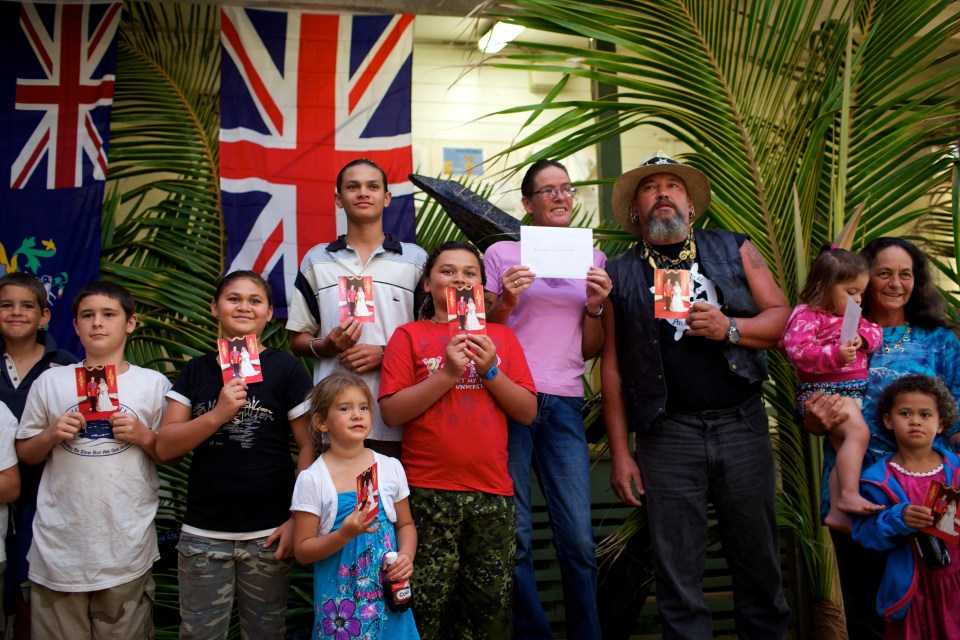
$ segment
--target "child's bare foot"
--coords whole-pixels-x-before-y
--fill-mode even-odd
[[[873,503],[867,500],[855,492],[841,492],[839,497],[836,502],[835,508],[845,513],[852,514],[867,515],[881,511],[885,507]],[[835,506],[831,504],[831,512]]]
[[[852,531],[852,520],[849,515],[839,510],[835,505],[831,505],[831,508],[823,522],[830,528],[840,532],[850,534]]]

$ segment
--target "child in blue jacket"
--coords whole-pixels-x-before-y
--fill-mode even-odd
[[[938,481],[956,488],[960,479],[960,458],[951,452],[941,434],[944,424],[954,424],[958,405],[939,379],[911,374],[891,383],[883,392],[878,407],[885,426],[892,431],[898,444],[898,452],[880,460],[864,472],[861,478],[861,492],[865,498],[886,508],[875,515],[854,516],[853,538],[866,547],[889,553],[877,600],[877,610],[887,621],[886,639],[960,638],[960,608],[955,606],[960,599],[960,543],[944,542],[953,562],[946,567],[930,570],[921,562],[914,540],[917,529],[935,525],[933,509],[923,506],[931,481]]]

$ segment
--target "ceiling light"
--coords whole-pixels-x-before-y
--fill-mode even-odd
[[[494,53],[498,52],[523,32],[525,27],[519,25],[500,22],[496,22],[492,29],[482,36],[478,43],[478,48],[485,53]]]

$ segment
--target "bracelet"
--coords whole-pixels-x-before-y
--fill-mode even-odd
[[[315,338],[311,338],[308,344],[309,348],[312,353],[317,359],[321,359],[320,353],[319,355],[315,349],[314,344],[314,342],[319,338],[313,337]]]
[[[588,307],[585,305],[585,312],[586,316],[594,319],[598,319],[602,316],[604,309],[604,305],[601,303],[598,310],[595,314],[590,312]]]

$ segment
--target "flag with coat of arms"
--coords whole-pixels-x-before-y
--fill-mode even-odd
[[[51,331],[61,347],[79,354],[80,346],[72,326],[71,300],[78,289],[99,276],[101,213],[107,164],[107,152],[116,58],[116,35],[121,13],[121,3],[54,4],[0,2],[0,135],[0,275],[16,271],[32,273],[43,282],[52,314]]]
[[[384,230],[408,242],[415,239],[413,188],[408,176],[412,169],[410,113],[413,15],[367,16],[320,14],[297,10],[288,11],[224,7],[221,14],[222,53],[220,159],[223,208],[228,240],[225,272],[248,268],[264,274],[274,289],[274,316],[283,317],[303,255],[314,245],[330,242],[345,231],[345,224],[334,203],[337,172],[357,157],[371,159],[385,170],[393,200],[384,213]]]

